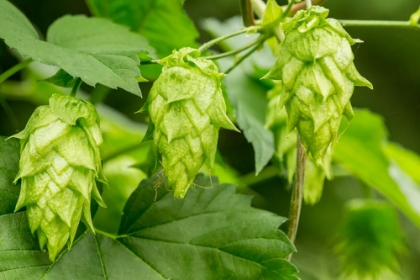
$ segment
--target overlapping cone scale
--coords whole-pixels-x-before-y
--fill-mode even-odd
[[[352,38],[342,27],[339,22],[333,19],[327,19],[328,10],[319,6],[314,6],[310,9],[298,12],[293,19],[282,24],[286,39],[278,47],[276,54],[277,59],[275,65],[265,77],[276,80],[280,80],[282,84],[282,91],[280,101],[280,107],[285,106],[288,114],[288,130],[290,131],[296,127],[301,137],[303,145],[320,166],[328,148],[336,139],[340,122],[343,114],[350,120],[353,115],[350,99],[355,86],[365,86],[372,88],[371,83],[360,75],[356,69],[353,62],[354,57],[350,46],[359,41]]]
[[[166,186],[173,190],[175,197],[184,197],[188,189],[192,184],[195,176],[206,160],[211,168],[214,162],[219,131],[220,127],[237,130],[226,114],[226,105],[222,95],[221,80],[225,75],[218,72],[217,66],[211,61],[200,57],[200,52],[191,48],[183,48],[160,61],[163,66],[162,73],[153,86],[149,94],[144,110],[149,112],[151,120],[154,126],[153,139],[161,158],[161,162],[166,178]]]
[[[48,249],[50,260],[53,261],[65,244],[72,245],[80,219],[93,230],[90,209],[91,196],[101,205],[105,207],[96,185],[95,179],[107,183],[102,173],[101,161],[98,147],[102,141],[97,114],[92,104],[70,96],[55,94],[50,98],[50,104],[38,107],[29,120],[24,130],[12,137],[19,138],[21,143],[21,158],[19,164],[19,172],[15,180],[21,179],[21,191],[16,207],[16,211],[26,206],[29,223],[32,233],[36,231],[41,249],[46,245]]]

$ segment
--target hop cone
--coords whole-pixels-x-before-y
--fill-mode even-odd
[[[154,143],[162,158],[161,162],[166,176],[167,187],[174,191],[174,196],[183,198],[193,182],[194,178],[206,160],[212,169],[217,145],[219,127],[236,130],[226,114],[226,105],[222,94],[221,79],[225,75],[218,72],[218,68],[212,61],[200,58],[200,52],[191,48],[184,48],[159,61],[164,66],[162,73],[153,86],[143,110],[149,112],[152,124],[155,126],[153,134]]]
[[[335,19],[326,19],[329,10],[315,5],[311,9],[298,12],[293,19],[282,25],[285,33],[285,40],[281,43],[276,51],[277,61],[266,77],[281,81],[283,87],[280,100],[280,107],[285,106],[288,114],[288,130],[290,131],[296,127],[307,150],[311,154],[318,165],[322,165],[324,157],[328,148],[337,137],[338,128],[343,114],[350,120],[354,114],[349,100],[353,92],[354,86],[365,86],[372,88],[371,83],[361,76],[357,71],[353,62],[354,57],[350,46],[356,43]]]
[[[95,180],[106,182],[103,176],[98,146],[103,140],[99,129],[97,112],[91,104],[73,97],[55,94],[50,99],[50,105],[38,107],[29,120],[25,129],[12,137],[20,138],[21,144],[21,157],[19,165],[19,172],[15,180],[21,179],[21,191],[16,207],[16,211],[26,205],[29,224],[33,234],[36,230],[41,249],[47,244],[50,260],[54,260],[57,254],[64,246],[68,242],[70,248],[74,238],[81,218],[93,231],[90,209],[91,195],[101,206],[105,206],[96,185]]]
[[[338,243],[336,250],[343,260],[343,268],[345,273],[350,275],[354,274],[358,275],[358,279],[365,279],[369,277],[380,279],[388,279],[387,277],[378,277],[388,270],[399,271],[399,263],[398,256],[406,251],[404,244],[402,231],[398,221],[397,214],[392,206],[386,203],[380,201],[356,199],[351,201],[346,205],[343,220],[338,236]]]
[[[267,92],[267,96],[269,101],[267,109],[266,120],[266,127],[273,131],[275,138],[275,161],[282,173],[286,173],[288,181],[291,185],[296,169],[297,143],[297,136],[295,130],[289,133],[287,130],[288,119],[285,107],[279,110],[279,103],[282,90],[282,83],[280,82],[275,84],[274,88]],[[303,192],[303,197],[305,202],[312,205],[318,202],[322,195],[323,187],[325,178],[331,179],[331,154],[331,148],[327,150],[326,155],[323,160],[323,165],[318,166],[310,155],[305,165],[305,176]]]

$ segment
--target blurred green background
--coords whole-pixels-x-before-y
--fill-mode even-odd
[[[351,101],[355,108],[367,108],[382,115],[389,132],[389,139],[420,154],[420,75],[419,71],[420,59],[420,32],[402,29],[348,27],[347,31],[354,37],[365,41],[355,47],[355,62],[360,73],[372,82],[375,90],[357,87]],[[294,260],[300,269],[302,279],[336,279],[339,268],[339,261],[332,251],[337,229],[342,218],[344,203],[352,198],[362,197],[358,182],[354,178],[341,177],[326,183],[322,200],[314,206],[304,206],[296,245],[299,252],[294,255]],[[379,0],[363,1],[359,0],[349,1],[329,0],[325,5],[330,11],[330,17],[341,19],[408,20],[411,13],[418,9],[419,4],[418,0],[383,1]],[[46,34],[48,26],[56,19],[65,14],[90,14],[83,0],[35,0],[13,0],[12,3],[22,10],[42,34]],[[223,20],[239,14],[239,5],[237,0],[215,0],[211,1],[195,0],[185,0],[185,8],[201,33],[200,44],[211,38],[200,27],[201,20],[211,17]],[[242,174],[252,173],[254,168],[252,147],[241,134],[226,131],[222,131],[219,147],[222,155],[228,163]],[[271,179],[251,186],[261,197],[254,204],[287,217],[290,194],[285,188],[285,182],[279,179]],[[401,261],[404,275],[401,279],[420,279],[420,268],[417,264],[420,260],[420,230],[416,228],[404,217],[400,215],[409,250]],[[132,114],[141,107],[145,99],[140,99],[121,90],[113,91],[104,102],[122,112],[132,120],[143,121],[144,115]],[[35,107],[29,102],[7,100],[8,106],[16,113],[18,130],[22,129]],[[0,73],[13,66],[17,62],[3,42],[0,45]],[[4,109],[0,105],[0,135],[11,135],[16,131]],[[151,84],[145,83],[140,85],[145,97]],[[21,79],[18,74],[11,79]],[[286,1],[277,1],[284,6]]]

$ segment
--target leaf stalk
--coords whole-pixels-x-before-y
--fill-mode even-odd
[[[10,77],[11,76],[24,68],[34,61],[30,58],[25,60],[24,60],[19,63],[15,65],[11,68],[4,72],[0,75],[0,84]]]

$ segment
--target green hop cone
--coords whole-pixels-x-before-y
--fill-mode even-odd
[[[382,201],[355,199],[346,204],[342,225],[338,233],[338,243],[335,249],[343,261],[343,273],[350,275],[357,275],[357,279],[366,279],[370,277],[376,279],[390,279],[382,274],[390,271],[399,272],[400,265],[398,260],[400,256],[406,252],[406,248],[404,244],[403,235],[396,211],[392,206]]]
[[[213,167],[220,127],[228,129],[237,130],[226,114],[226,105],[222,95],[221,80],[225,75],[219,72],[217,66],[211,61],[200,57],[200,51],[190,48],[183,48],[158,62],[163,65],[162,74],[155,82],[149,94],[148,99],[142,111],[149,111],[152,125],[154,125],[153,137],[155,145],[162,158],[161,162],[166,178],[167,187],[173,190],[174,196],[183,198],[203,164],[207,161],[209,166]]]
[[[266,127],[272,131],[275,137],[275,154],[274,161],[281,173],[285,174],[288,180],[289,184],[291,184],[295,175],[296,167],[297,145],[297,136],[295,131],[288,132],[287,128],[288,120],[286,111],[284,106],[279,111],[279,103],[282,90],[282,83],[280,82],[275,83],[275,87],[268,91],[267,96],[269,101],[267,109],[266,120]],[[331,179],[331,170],[332,150],[330,146],[323,159],[323,165],[318,166],[310,155],[305,165],[305,176],[303,192],[304,201],[308,204],[313,205],[319,201],[322,195],[323,187],[325,178]]]
[[[16,210],[26,206],[29,223],[32,233],[36,231],[41,249],[47,244],[50,260],[53,261],[58,253],[66,243],[71,247],[81,217],[86,225],[93,230],[90,208],[91,196],[102,206],[105,207],[94,180],[107,183],[102,173],[101,161],[98,147],[102,141],[97,114],[92,104],[70,96],[55,94],[50,98],[49,105],[38,107],[29,120],[24,130],[12,137],[19,138],[21,143],[21,156],[19,166],[19,172],[15,180],[21,179],[21,192],[16,206]]]
[[[342,27],[339,22],[333,19],[326,19],[329,10],[319,6],[314,6],[310,9],[298,12],[291,20],[281,24],[285,34],[285,38],[276,51],[277,60],[274,66],[265,77],[281,81],[283,87],[280,100],[280,107],[285,106],[288,114],[288,131],[297,128],[306,149],[313,157],[317,165],[322,165],[324,156],[331,145],[337,138],[338,130],[343,113],[350,120],[353,115],[350,99],[355,86],[365,86],[372,88],[371,83],[361,76],[356,69],[353,62],[354,57],[350,46],[357,42]]]

